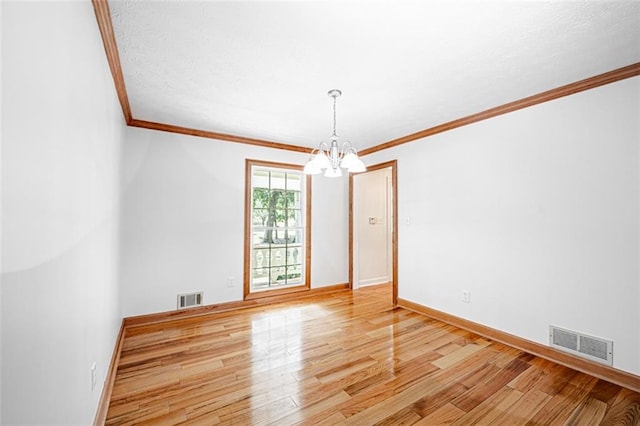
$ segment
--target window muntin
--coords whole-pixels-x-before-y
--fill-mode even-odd
[[[270,290],[304,286],[308,287],[308,238],[310,234],[307,229],[309,203],[307,198],[308,180],[299,166],[294,166],[248,161],[248,213],[249,240],[247,244],[248,266],[246,273],[245,295]]]

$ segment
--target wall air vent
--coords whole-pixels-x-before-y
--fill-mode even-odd
[[[203,292],[195,292],[197,293],[179,294],[177,296],[177,309],[183,309],[197,306],[201,306],[203,301]]]
[[[551,325],[549,329],[549,344],[553,347],[590,360],[613,366],[613,341],[587,335],[573,331],[564,329]]]

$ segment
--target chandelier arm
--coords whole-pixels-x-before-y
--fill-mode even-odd
[[[319,151],[318,148],[313,148],[311,152],[309,154],[309,159],[306,161],[309,163],[313,161],[315,157],[315,155],[317,155]]]
[[[319,148],[315,148],[316,151],[320,152],[320,150],[327,152],[330,150],[329,143],[328,145],[326,141],[321,141],[318,147]]]
[[[355,149],[350,141],[344,141],[341,148],[341,155],[343,156],[350,152],[351,152],[357,155],[357,150]]]

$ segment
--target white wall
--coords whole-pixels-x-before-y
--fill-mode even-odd
[[[544,344],[548,343],[548,326],[551,324],[614,340],[614,367],[640,375],[639,181],[640,101],[640,78],[635,77],[457,129],[366,157],[369,164],[398,158],[399,222],[399,297],[455,315]],[[462,289],[471,290],[471,303],[461,303]]]
[[[122,287],[122,301],[125,316],[175,310],[177,293],[204,291],[204,305],[243,299],[244,206],[245,162],[247,158],[303,165],[309,156],[303,154],[128,127],[123,178],[121,277]],[[328,179],[321,176],[312,176],[312,288],[348,282],[348,180],[344,179]],[[227,287],[227,277],[235,277],[235,287]]]
[[[2,424],[41,424],[86,425],[92,423],[121,320],[118,298],[118,200],[123,120],[90,2],[3,2],[2,7],[2,293],[1,319]],[[91,391],[90,368],[94,360],[97,365],[97,387]]]

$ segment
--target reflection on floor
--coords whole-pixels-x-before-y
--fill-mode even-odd
[[[319,296],[297,301],[215,314],[154,325],[129,328],[126,335],[106,424],[113,425],[148,423],[153,424],[337,424],[460,424],[617,424],[636,425],[640,423],[640,394],[508,347],[404,309],[392,309],[391,286],[383,285]]]

